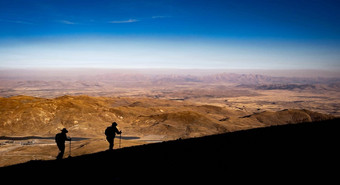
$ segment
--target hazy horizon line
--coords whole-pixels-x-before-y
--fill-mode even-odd
[[[320,69],[241,69],[219,68],[155,68],[134,68],[120,67],[118,68],[110,67],[105,68],[103,67],[43,67],[21,68],[17,67],[11,68],[0,68],[0,70],[3,74],[0,76],[5,76],[4,72],[13,73],[14,71],[29,72],[55,72],[49,75],[57,75],[56,73],[60,72],[60,75],[66,75],[61,72],[72,72],[79,73],[84,72],[86,73],[90,71],[97,74],[101,72],[105,72],[107,73],[111,71],[122,73],[129,73],[133,72],[155,74],[166,74],[189,75],[209,75],[214,74],[229,73],[263,75],[282,77],[340,77],[340,72],[336,69],[332,70]],[[7,74],[12,76],[16,74],[14,74]],[[38,73],[34,75],[39,75]]]

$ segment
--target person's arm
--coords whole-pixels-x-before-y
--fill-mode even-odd
[[[66,135],[65,133],[65,137],[66,139],[64,140],[71,141],[71,138],[66,136]]]
[[[115,126],[115,131],[117,134],[121,134],[122,132],[123,131],[119,131]]]

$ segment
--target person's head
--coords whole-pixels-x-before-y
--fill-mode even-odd
[[[112,125],[114,127],[118,125],[116,122],[113,122]]]
[[[65,128],[64,128],[60,131],[63,133],[68,133],[68,130]]]

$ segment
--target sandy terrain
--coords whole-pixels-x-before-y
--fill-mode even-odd
[[[318,93],[306,91],[300,91],[278,90],[253,90],[253,92],[259,94],[256,96],[242,96],[236,97],[214,98],[200,98],[195,101],[204,104],[208,104],[220,106],[226,106],[233,109],[238,110],[243,110],[250,113],[266,111],[277,111],[285,109],[305,109],[314,111],[326,114],[331,114],[335,116],[340,116],[340,92],[332,92]]]

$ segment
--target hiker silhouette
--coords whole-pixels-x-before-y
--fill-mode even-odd
[[[71,141],[71,138],[68,138],[66,135],[67,132],[68,134],[68,130],[65,128],[64,127],[61,131],[61,133],[56,134],[55,139],[55,140],[60,151],[57,157],[57,161],[58,160],[62,159],[64,154],[65,148],[65,141],[68,140],[66,141]]]
[[[121,132],[123,131],[119,131],[117,128],[117,125],[119,125],[115,122],[113,122],[111,126],[107,127],[105,131],[106,138],[109,143],[109,150],[113,150],[114,144],[114,140],[116,133],[119,134],[123,133]]]

